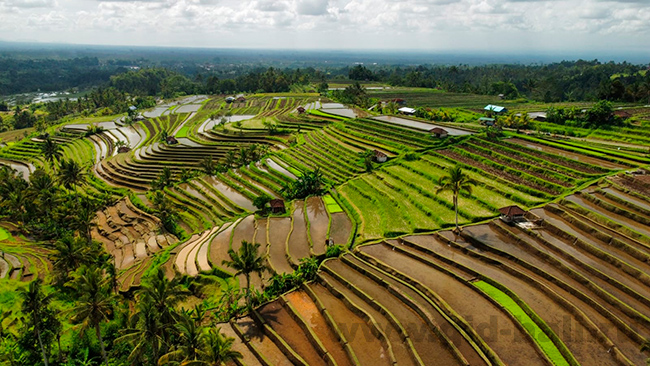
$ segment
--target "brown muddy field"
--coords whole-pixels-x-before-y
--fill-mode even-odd
[[[309,197],[306,201],[305,206],[306,206],[310,229],[310,233],[313,251],[315,255],[320,255],[325,253],[327,235],[329,223],[329,218],[324,203],[320,197]]]
[[[323,316],[319,311],[316,305],[308,295],[303,291],[294,291],[284,296],[288,302],[304,320],[309,327],[313,330],[327,351],[331,354],[338,366],[351,366],[352,364],[341,344]]]
[[[310,248],[307,233],[307,229],[304,212],[304,201],[295,201],[294,203],[295,209],[292,216],[293,228],[288,241],[288,250],[293,264],[298,265],[301,258],[305,258],[310,256]]]
[[[269,221],[268,231],[269,243],[269,254],[268,261],[274,271],[279,274],[286,273],[292,273],[293,269],[290,264],[286,256],[287,250],[286,244],[291,228],[291,218],[287,217],[283,217],[281,218],[270,218]]]

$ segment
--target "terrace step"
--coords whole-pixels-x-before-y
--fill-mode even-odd
[[[385,333],[387,341],[390,345],[395,357],[401,364],[408,365],[423,365],[422,361],[413,348],[412,343],[405,333],[402,325],[395,319],[394,315],[384,308],[380,303],[373,301],[372,297],[356,287],[360,280],[362,280],[361,275],[348,275],[349,280],[343,277],[343,273],[338,273],[341,269],[334,263],[340,263],[337,261],[330,261],[321,265],[321,269],[325,271],[319,275],[338,290],[342,294],[371,317]],[[337,267],[336,270],[329,267],[333,265]]]

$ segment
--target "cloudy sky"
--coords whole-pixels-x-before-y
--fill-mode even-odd
[[[647,52],[650,47],[650,0],[300,0],[144,0],[136,1],[114,0],[0,0],[0,40],[90,44],[208,47],[323,49],[378,49],[520,51],[614,51]]]

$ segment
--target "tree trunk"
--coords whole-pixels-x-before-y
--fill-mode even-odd
[[[57,337],[58,351],[58,362],[61,363],[62,363],[62,352],[60,340],[61,336],[59,331],[56,336]]]
[[[247,292],[246,293],[246,302],[249,309],[253,308],[252,307],[250,295],[251,295],[250,282],[250,274],[248,273],[245,274]]]
[[[38,326],[35,325],[35,329],[41,350],[44,363],[45,366],[47,366],[49,365],[48,360],[44,346],[42,340],[41,334],[39,329]]]
[[[101,335],[100,325],[98,321],[95,325],[95,329],[97,338],[100,344],[102,355],[103,358],[106,365],[107,366],[109,366],[108,361],[106,354],[102,336]]]
[[[453,202],[455,210],[455,219],[456,231],[459,232],[460,232],[458,221],[458,199],[457,194],[454,193],[453,200]]]

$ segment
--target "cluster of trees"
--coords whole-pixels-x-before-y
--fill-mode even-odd
[[[121,91],[134,95],[161,96],[167,98],[179,95],[194,94],[220,94],[242,92],[288,92],[292,84],[308,85],[317,71],[306,72],[299,69],[291,70],[283,70],[272,68],[251,71],[233,78],[225,78],[221,79],[216,75],[208,75],[196,74],[193,79],[178,72],[163,68],[144,68],[146,69],[132,70],[111,76],[110,85]]]
[[[614,114],[612,103],[605,100],[601,100],[596,103],[590,108],[584,111],[573,107],[569,108],[557,107],[551,107],[547,109],[547,122],[575,127],[594,128],[601,128],[611,126],[615,126],[623,124],[624,120]]]
[[[227,151],[223,159],[216,161],[209,155],[204,158],[200,163],[201,168],[205,174],[212,175],[225,172],[229,169],[241,167],[257,161],[269,153],[269,145],[253,143],[255,144],[243,145],[238,148],[240,149],[232,149]]]
[[[156,103],[153,97],[132,96],[135,94],[130,94],[112,87],[104,88],[100,87],[92,90],[89,93],[74,100],[64,99],[46,103],[44,108],[48,115],[49,121],[54,121],[68,115],[73,114],[88,115],[96,113],[100,115],[110,115],[124,113],[128,111],[130,106],[133,105],[140,109],[153,107]]]
[[[302,199],[312,195],[321,195],[324,190],[324,186],[325,182],[323,174],[318,166],[315,170],[305,171],[295,180],[288,183],[282,188],[280,193],[282,193],[284,197],[290,200],[297,199]]]
[[[621,63],[577,60],[579,61],[565,61],[543,65],[493,65],[471,66],[466,65],[452,66],[435,65],[431,66],[376,66],[371,68],[359,65],[349,69],[349,78],[353,80],[375,80],[399,86],[439,88],[447,91],[494,95],[503,94],[505,98],[511,99],[522,97],[549,102],[595,100],[601,99],[631,102],[650,100],[650,72],[646,72],[646,65],[635,65],[625,62]]]
[[[452,122],[456,120],[455,116],[447,111],[440,109],[434,109],[430,108],[418,107],[414,115],[419,118],[429,119],[433,121]]]
[[[366,89],[361,86],[359,82],[355,82],[342,90],[336,90],[332,91],[332,97],[342,103],[347,104],[357,105],[363,108],[367,108],[371,106],[372,101],[367,94]]]
[[[75,87],[88,87],[102,84],[108,81],[111,74],[116,73],[116,67],[108,65],[102,65],[97,58],[83,58],[59,59],[36,59],[0,58],[0,95],[5,95],[39,91],[54,91],[65,90]]]

